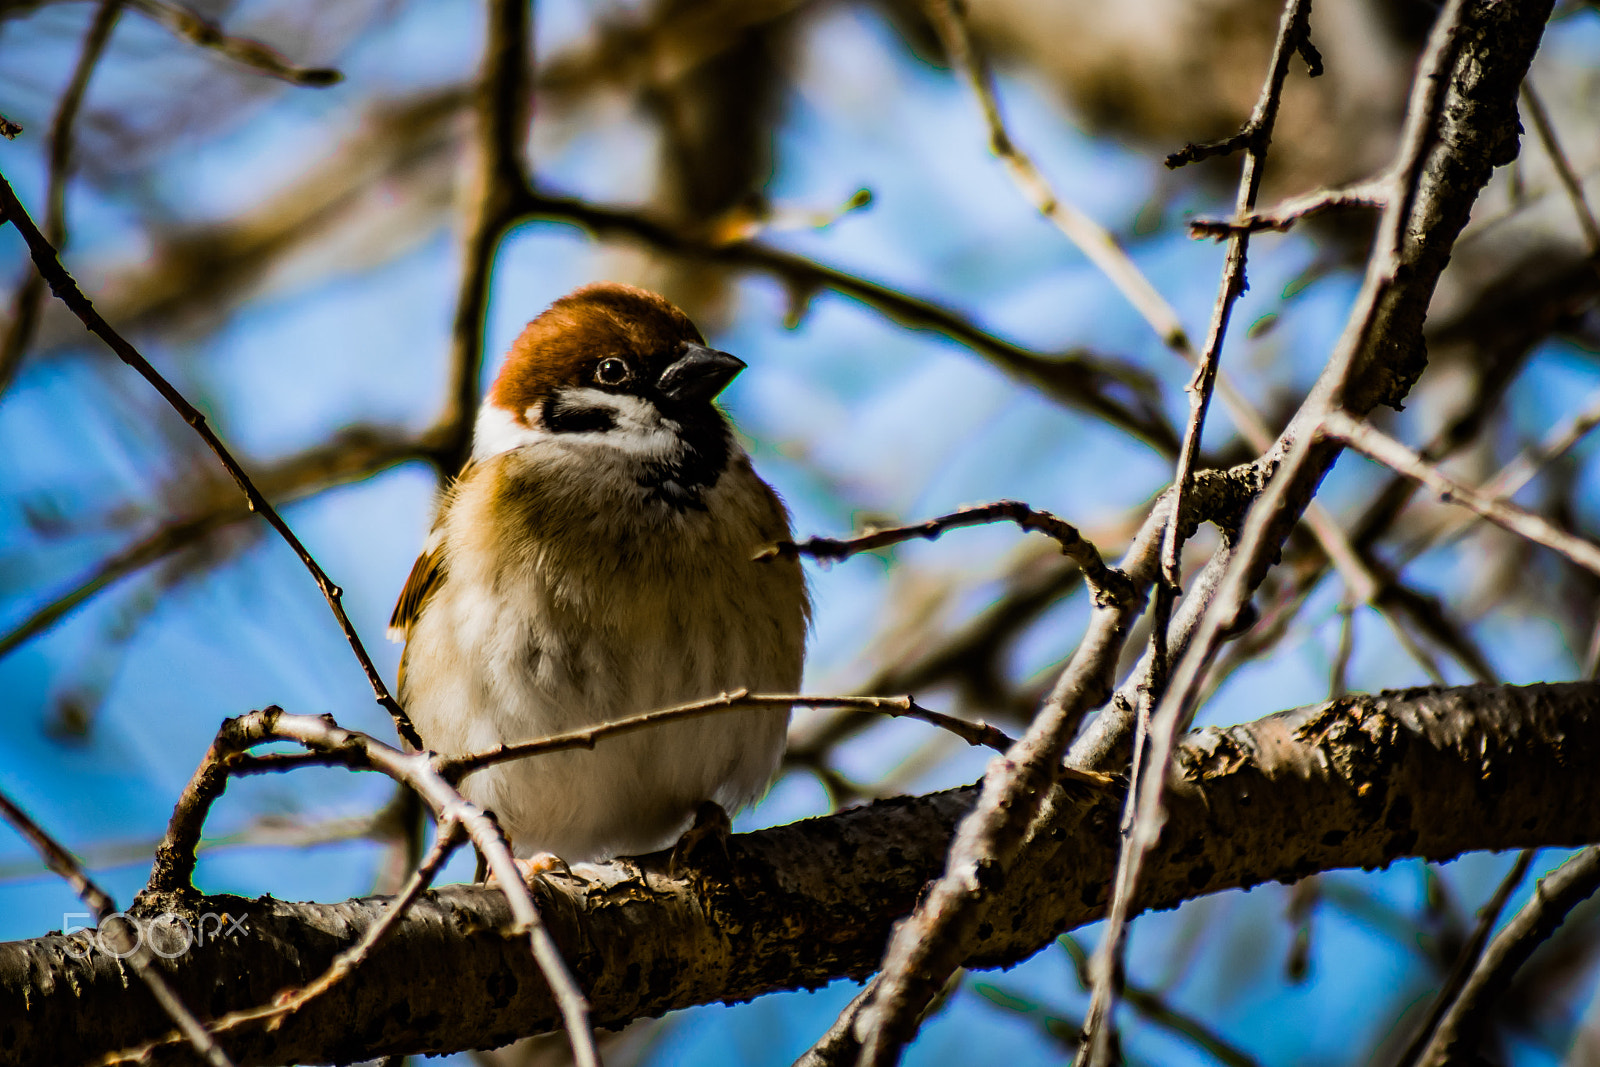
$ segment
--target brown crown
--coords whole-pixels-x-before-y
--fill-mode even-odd
[[[549,397],[560,386],[591,382],[598,361],[614,355],[627,360],[640,377],[651,381],[680,354],[682,343],[705,344],[702,335],[683,312],[657,293],[618,283],[602,282],[585,286],[559,299],[528,325],[514,343],[489,395],[490,402],[514,414],[519,421],[525,421],[527,409]]]

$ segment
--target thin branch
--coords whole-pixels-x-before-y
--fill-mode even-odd
[[[1592,255],[1600,255],[1600,224],[1588,202],[1579,177],[1561,146],[1547,112],[1530,80],[1525,80],[1521,88],[1522,101],[1538,137],[1555,170],[1559,180],[1571,203]]]
[[[927,0],[930,18],[954,66],[962,68],[982,110],[989,130],[991,148],[1004,164],[1014,183],[1034,208],[1055,224],[1122,293],[1167,348],[1194,367],[1202,363],[1176,311],[1105,227],[1058,196],[1029,157],[1018,148],[1003,123],[989,65],[972,41],[960,0]],[[1268,447],[1273,437],[1264,420],[1246,397],[1223,375],[1217,384],[1230,417],[1243,436],[1259,451]]]
[[[1484,484],[1482,492],[1497,498],[1509,498],[1526,486],[1543,468],[1566,454],[1600,424],[1600,390],[1596,390],[1581,409],[1550,429],[1537,445],[1520,453]]]
[[[68,882],[93,913],[97,923],[118,942],[116,950],[121,958],[127,960],[161,1007],[177,1026],[180,1040],[188,1042],[204,1061],[214,1067],[232,1067],[231,1062],[212,1037],[178,997],[153,961],[151,948],[142,936],[130,947],[126,942],[126,930],[107,921],[121,915],[112,898],[93,882],[73,856],[36,823],[4,793],[0,790],[0,813],[33,847],[51,870]]]
[[[1385,205],[1393,182],[1386,176],[1336,189],[1323,190],[1287,200],[1267,211],[1251,211],[1238,213],[1235,218],[1229,220],[1197,218],[1188,223],[1191,237],[1221,238],[1268,231],[1285,232],[1297,222],[1334,209],[1355,207],[1380,209]]]
[[[1129,1006],[1155,1024],[1182,1036],[1228,1067],[1257,1067],[1258,1061],[1249,1054],[1230,1043],[1202,1020],[1175,1008],[1156,990],[1127,984],[1123,996]],[[1071,959],[1081,985],[1087,990],[1092,988],[1089,953],[1070,935],[1062,935],[1057,942]]]
[[[1169,347],[1187,351],[1190,343],[1176,312],[1104,227],[1074,205],[1059,197],[1028,154],[1010,136],[1002,118],[989,65],[972,41],[961,0],[927,0],[928,15],[953,65],[961,70],[976,97],[988,129],[991,148],[1026,199],[1084,253],[1115,286]]]
[[[1161,533],[1172,514],[1169,503],[1153,509],[1119,566],[1133,585],[1132,596],[1095,603],[1083,638],[1024,737],[988,766],[976,806],[961,822],[948,849],[946,868],[892,937],[871,996],[853,1003],[830,1033],[851,1047],[859,1047],[859,1063],[876,1067],[891,1065],[916,1031],[921,1014],[969,954],[969,947],[980,926],[988,886],[1004,884],[1036,818],[1054,809],[1062,798],[1053,786],[1062,767],[1061,757],[1088,711],[1109,696],[1122,643],[1156,571]]]
[[[52,627],[82,605],[127,576],[198,543],[219,530],[248,518],[253,513],[248,501],[231,494],[225,499],[216,499],[188,516],[170,520],[121,550],[101,560],[69,586],[0,637],[0,658]],[[254,479],[264,496],[287,504],[343,484],[359,481],[410,460],[435,458],[443,433],[434,429],[417,438],[398,434],[386,428],[358,426],[341,431],[329,441],[262,469]]]
[[[1576,855],[1553,873],[1540,880],[1532,898],[1489,944],[1418,1059],[1422,1067],[1438,1067],[1461,1062],[1492,1015],[1492,1006],[1505,994],[1516,972],[1538,946],[1560,926],[1574,906],[1591,896],[1600,886],[1600,847],[1590,846]]]
[[[1166,157],[1165,164],[1169,169],[1177,169],[1187,164],[1222,155],[1227,155],[1245,149],[1263,150],[1270,139],[1270,128],[1262,123],[1262,112],[1259,107],[1235,135],[1214,142],[1192,143]],[[1307,34],[1300,34],[1292,42],[1294,53],[1299,55],[1306,64],[1309,77],[1318,77],[1323,73],[1322,58]]]
[[[57,106],[49,134],[48,173],[45,197],[46,209],[43,231],[58,249],[65,246],[67,234],[65,195],[72,168],[73,131],[92,75],[106,47],[122,9],[122,0],[102,0],[85,34],[76,66]],[[35,335],[45,296],[44,276],[28,266],[12,298],[11,318],[0,346],[0,394],[9,387]]]
[[[1002,731],[984,722],[974,723],[922,707],[912,697],[838,696],[815,696],[795,694],[751,694],[748,690],[740,689],[714,697],[644,713],[582,729],[499,746],[477,753],[458,756],[434,756],[438,773],[448,781],[457,782],[467,774],[502,762],[571,749],[592,749],[599,740],[656,726],[663,723],[718,713],[756,708],[790,707],[837,708],[919,720],[954,734],[970,745],[988,747],[1004,753],[1015,742]],[[1089,773],[1079,779],[1103,786],[1111,784],[1108,776]]]
[[[482,61],[482,76],[476,87],[477,142],[466,223],[461,249],[463,267],[459,280],[450,343],[450,394],[438,424],[452,429],[450,464],[442,469],[448,475],[461,466],[470,454],[474,413],[478,405],[489,289],[497,251],[506,232],[518,221],[520,200],[530,181],[525,162],[531,103],[531,0],[493,0],[488,6],[486,40]]]
[[[299,67],[285,60],[277,51],[255,40],[227,34],[219,24],[172,0],[128,0],[130,5],[177,36],[199,47],[214,51],[232,61],[255,71],[299,86],[312,87],[329,87],[342,81],[343,75],[336,69]]]
[[[1209,665],[1338,454],[1340,445],[1317,435],[1325,417],[1343,404],[1363,414],[1381,401],[1394,404],[1403,399],[1422,366],[1421,328],[1435,285],[1474,200],[1496,166],[1515,156],[1514,94],[1537,46],[1551,4],[1542,0],[1496,5],[1447,0],[1425,47],[1413,85],[1393,174],[1397,187],[1381,215],[1361,289],[1324,371],[1264,462],[1271,475],[1227,552],[1219,552],[1195,582],[1214,584],[1201,601],[1204,611],[1151,716],[1149,772],[1137,783],[1137,814],[1119,869],[1116,897],[1132,899],[1139,890],[1139,876],[1166,821],[1167,768],[1181,731],[1190,718]],[[1471,64],[1470,77],[1458,68]]]
[[[373,951],[400,923],[454,852],[466,839],[461,823],[451,820],[441,825],[433,846],[397,896],[390,901],[381,919],[369,926],[357,942],[337,955],[321,975],[301,988],[282,991],[271,1004],[228,1013],[208,1022],[205,1028],[212,1035],[235,1033],[247,1027],[264,1024],[269,1030],[281,1026],[286,1019],[345,980],[370,957]],[[121,1050],[105,1057],[106,1062],[136,1061],[153,1046],[148,1045]]]
[[[1484,497],[1506,502],[1534,479],[1545,467],[1567,453],[1600,424],[1600,391],[1596,391],[1584,407],[1549,430],[1539,443],[1522,451],[1482,485],[1479,491]],[[1427,552],[1458,539],[1472,529],[1480,518],[1471,514],[1458,514],[1455,518],[1432,530],[1404,549],[1402,559],[1406,564]]]
[[[1137,864],[1131,859],[1137,846],[1131,833],[1124,840],[1105,931],[1091,964],[1092,992],[1075,1064],[1108,1067],[1113,1057],[1113,1014],[1122,969],[1125,925],[1137,879]],[[1207,413],[1218,375],[1221,351],[1235,304],[1244,291],[1249,232],[1232,233],[1205,344],[1189,390],[1191,410],[1173,480],[1173,515],[1181,517],[1191,486]],[[1140,782],[1145,775],[1164,776],[1166,760],[1142,767],[1152,707],[1166,689],[1169,666],[1168,630],[1181,585],[1181,555],[1186,532],[1183,522],[1174,520],[1164,531],[1160,574],[1152,614],[1148,671],[1138,698],[1134,754],[1125,820],[1130,827],[1134,819]],[[1289,0],[1282,14],[1268,72],[1258,100],[1244,131],[1249,134],[1236,197],[1236,216],[1247,217],[1254,209],[1264,174],[1265,163],[1292,57],[1309,47],[1311,0]]]
[[[801,295],[827,288],[864,304],[903,328],[932,330],[965,345],[1017,379],[1031,385],[1061,403],[1093,414],[1168,453],[1176,452],[1177,438],[1161,411],[1157,385],[1142,369],[1077,350],[1059,354],[1037,353],[984,330],[959,312],[894,288],[757,241],[717,242],[701,234],[681,230],[639,212],[590,203],[583,199],[529,190],[518,206],[518,218],[562,221],[577,225],[600,239],[627,238],[661,253],[770,273]]]
[[[801,555],[823,560],[841,560],[862,552],[871,551],[917,538],[935,540],[948,530],[999,522],[1013,522],[1025,531],[1045,533],[1060,545],[1063,553],[1080,567],[1087,581],[1097,589],[1117,596],[1126,592],[1126,580],[1106,566],[1094,545],[1082,537],[1078,529],[1048,511],[1032,508],[1021,501],[1005,500],[983,505],[974,505],[919,523],[872,530],[844,539],[813,537],[802,542],[785,541],[763,548],[754,559],[792,558]]]
[[[364,733],[343,729],[330,718],[287,714],[275,706],[227,720],[178,800],[162,843],[158,847],[149,883],[138,899],[152,903],[191,892],[196,848],[205,819],[234,772],[232,765],[256,746],[274,740],[292,741],[308,749],[317,761],[381,773],[417,793],[441,825],[458,824],[487,861],[516,923],[511,933],[528,935],[533,956],[556,1001],[579,1067],[599,1067],[600,1060],[589,1024],[587,1002],[545,926],[501,829],[491,815],[469,802],[435,769],[431,752],[403,752]],[[172,1044],[171,1034],[153,1044]]]
[[[217,457],[246,498],[252,510],[260,513],[296,554],[316,582],[367,677],[377,701],[391,714],[401,737],[419,749],[424,746],[405,712],[390,694],[342,606],[342,590],[336,586],[240,466],[201,413],[130,344],[101,317],[62,264],[57,253],[26,214],[9,183],[0,174],[0,207],[6,220],[16,227],[27,243],[37,269],[46,278],[54,294],[121,359],[145,378],[197,433]]]
[[[1342,412],[1330,412],[1323,422],[1324,433],[1433,491],[1445,502],[1459,504],[1500,527],[1561,554],[1574,564],[1600,576],[1600,546],[1561,530],[1541,517],[1507,501],[1490,496],[1453,480],[1404,445],[1367,424],[1358,422]]]
[[[1451,1010],[1459,998],[1510,898],[1526,876],[1537,850],[1529,848],[1521,851],[1489,900],[1480,910],[1478,921],[1472,934],[1461,948],[1446,980],[1435,999],[1427,1018],[1398,1062],[1399,1067],[1411,1067],[1417,1062],[1446,1013]]]

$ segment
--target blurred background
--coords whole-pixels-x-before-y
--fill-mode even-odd
[[[916,299],[921,317],[829,274],[762,269],[762,256],[681,255],[649,241],[598,240],[557,209],[510,231],[490,279],[483,378],[527,319],[577,284],[611,277],[657,288],[685,307],[713,342],[751,364],[723,396],[761,471],[791,504],[799,536],[831,535],[1011,496],[1065,517],[1113,557],[1172,473],[1172,442],[1186,412],[1188,367],[1081,252],[1029,206],[990,151],[981,113],[916,0],[542,0],[534,12],[535,91],[529,161],[539,190],[654,220],[709,247],[774,249]],[[345,594],[350,616],[391,683],[399,651],[382,634],[450,466],[451,341],[474,148],[472,97],[486,30],[482,5],[455,0],[131,0],[118,13],[96,2],[0,3],[0,111],[24,132],[0,148],[0,169],[39,222],[52,215],[67,263],[102,313],[205,412]],[[0,731],[0,782],[125,904],[142,885],[167,814],[223,718],[271,703],[394,737],[314,584],[173,411],[29,278],[20,238],[0,228]],[[1600,456],[1585,433],[1600,417],[1599,237],[1553,160],[1600,193],[1600,8],[1562,0],[1533,69],[1521,159],[1498,174],[1454,256],[1430,314],[1430,370],[1386,428],[1472,484],[1489,483],[1584,536],[1600,533]],[[1194,337],[1204,337],[1224,250],[1186,236],[1189,218],[1231,214],[1237,159],[1167,171],[1167,152],[1236,131],[1258,95],[1281,7],[1275,0],[984,0],[970,14],[1011,132],[1063,198],[1112,231]],[[1513,857],[1475,855],[1210,897],[1134,924],[1122,1029],[1130,1063],[1393,1063]],[[1409,492],[1371,464],[1346,456],[1320,495],[1388,586],[1379,604],[1356,604],[1305,537],[1257,595],[1262,620],[1219,658],[1199,722],[1234,723],[1340,692],[1445,682],[1565,680],[1594,672],[1598,586],[1585,571]],[[990,526],[810,570],[817,611],[805,686],[810,693],[914,692],[922,703],[1020,731],[1088,614],[1078,575],[1044,539]],[[385,778],[315,770],[234,782],[214,816],[196,882],[207,891],[334,901],[394,884],[397,824]],[[1328,73],[1292,69],[1262,202],[1376,174],[1392,155],[1416,56],[1437,9],[1423,0],[1318,0],[1311,24]],[[1223,366],[1276,432],[1326,360],[1360,277],[1372,216],[1357,210],[1256,240]],[[985,757],[919,724],[797,714],[786,773],[740,828],[777,824],[869,798],[972,782]],[[1062,1062],[1086,1003],[1074,960],[1098,935],[1091,926],[1009,972],[966,974],[908,1055],[911,1064]],[[1580,909],[1524,970],[1493,1031],[1491,1062],[1600,1064],[1600,1005],[1594,1001],[1600,909]],[[788,1063],[815,1039],[857,988],[838,985],[683,1013],[631,1033],[612,1064]],[[10,834],[0,834],[0,939],[82,923],[78,900]],[[1254,455],[1216,404],[1204,440],[1209,465]],[[1189,549],[1195,567],[1216,542],[1203,530]],[[444,880],[470,878],[471,856],[457,856]],[[480,1053],[449,1063],[521,1063]],[[1534,876],[1565,858],[1542,852]]]

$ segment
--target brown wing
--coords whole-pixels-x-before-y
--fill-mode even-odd
[[[446,564],[444,548],[443,521],[455,488],[475,466],[470,458],[447,489],[440,503],[439,513],[422,553],[415,561],[389,621],[387,635],[391,641],[403,641],[408,639],[410,628],[419,617],[428,599],[446,577]]]
[[[388,635],[391,640],[402,641],[408,638],[410,628],[419,616],[428,598],[441,583],[445,575],[445,564],[442,538],[438,538],[438,543],[420,555],[413,566],[389,621]]]

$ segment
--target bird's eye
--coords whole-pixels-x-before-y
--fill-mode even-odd
[[[627,362],[620,358],[612,357],[601,361],[596,368],[595,377],[600,384],[607,385],[619,385],[627,381],[631,376],[631,370]]]

